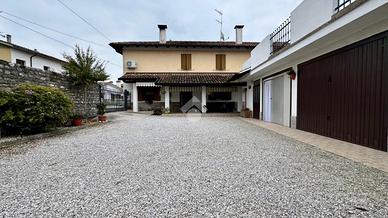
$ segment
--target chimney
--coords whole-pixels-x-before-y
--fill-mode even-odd
[[[163,44],[166,43],[166,33],[167,25],[158,25],[159,31],[159,42]]]
[[[12,43],[12,36],[8,34],[6,36],[6,40],[8,43]]]
[[[242,44],[243,42],[242,36],[242,32],[244,25],[237,25],[233,28],[236,30],[236,44]]]

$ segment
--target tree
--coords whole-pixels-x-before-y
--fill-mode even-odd
[[[72,84],[76,87],[78,87],[83,90],[84,109],[84,113],[86,113],[87,105],[87,91],[92,85],[97,83],[97,81],[103,81],[109,78],[105,71],[105,62],[98,59],[94,52],[88,47],[85,52],[80,46],[76,45],[74,49],[74,56],[69,55],[65,54],[63,56],[67,63],[63,67],[66,73],[69,77]]]

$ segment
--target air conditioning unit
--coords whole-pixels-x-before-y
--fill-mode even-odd
[[[133,60],[128,60],[127,63],[127,67],[128,69],[132,69],[136,68],[136,62]]]

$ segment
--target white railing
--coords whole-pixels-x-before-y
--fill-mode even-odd
[[[337,12],[342,10],[357,0],[337,0],[337,7],[335,9]]]
[[[270,36],[271,46],[271,54],[273,54],[277,52],[288,45],[291,39],[291,19],[290,17],[284,21],[281,25],[272,32]]]

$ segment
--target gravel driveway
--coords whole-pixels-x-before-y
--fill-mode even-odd
[[[246,216],[250,217],[263,216],[285,216],[289,217],[314,216],[343,216],[347,217],[358,216],[388,217],[388,174],[379,171],[276,134],[247,123],[237,118],[228,117],[208,117],[196,120],[179,117],[161,117],[115,113],[112,122],[102,126],[85,129],[64,135],[36,141],[13,149],[0,151],[0,217],[44,216],[48,217],[69,216],[92,216],[99,217],[114,216],[159,217],[172,216]]]

